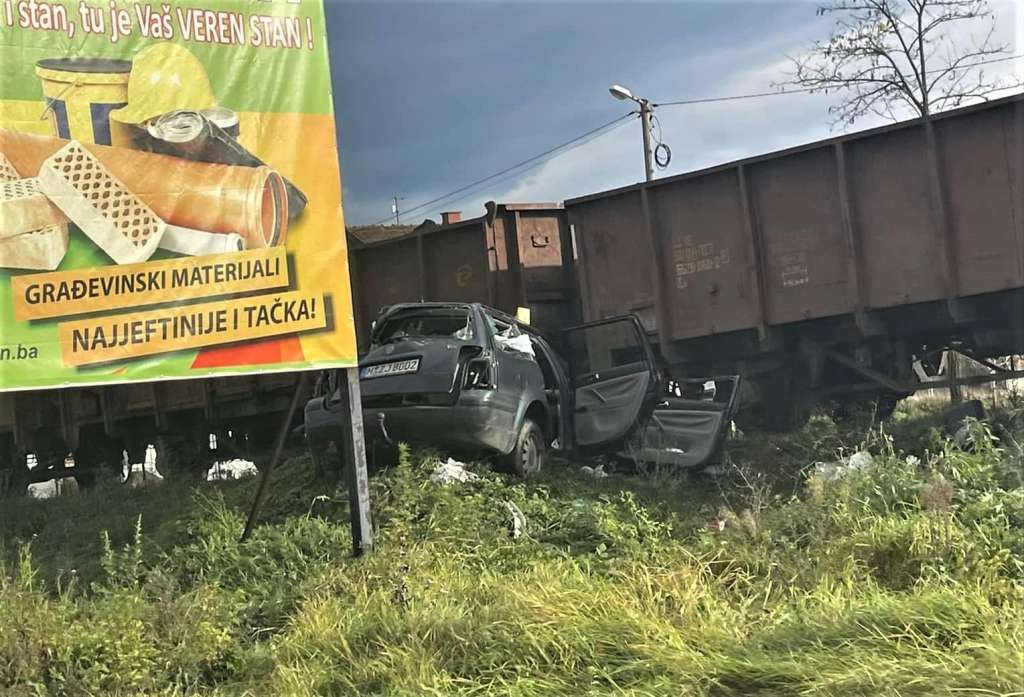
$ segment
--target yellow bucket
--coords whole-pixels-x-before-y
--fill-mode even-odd
[[[39,60],[36,65],[36,74],[40,78],[47,106],[45,112],[49,117],[54,135],[87,143],[112,145],[109,113],[127,104],[127,87],[131,65],[131,61],[99,58],[59,58]]]

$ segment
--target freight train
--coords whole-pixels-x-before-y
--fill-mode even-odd
[[[832,400],[842,406],[872,402],[884,411],[920,387],[920,374],[934,372],[942,352],[951,348],[983,361],[1024,350],[1024,96],[1015,96],[645,183],[568,200],[563,205],[489,206],[485,216],[438,227],[424,226],[408,237],[353,250],[358,283],[357,312],[365,325],[379,305],[407,299],[481,300],[511,313],[517,305],[531,308],[534,324],[551,335],[573,320],[590,321],[627,313],[637,313],[660,348],[660,358],[676,378],[733,373],[744,376],[743,411],[769,426],[786,430],[803,422],[813,404]],[[1020,377],[1010,370],[994,377]],[[965,378],[976,383],[991,376]]]
[[[513,314],[527,307],[531,323],[557,343],[562,326],[628,313],[637,314],[659,348],[661,363],[675,377],[735,373],[743,376],[745,410],[779,429],[798,425],[814,403],[874,401],[884,408],[918,388],[919,367],[933,365],[938,352],[952,348],[981,360],[1024,351],[1024,96],[1019,95],[654,181],[551,204],[488,204],[482,217],[424,225],[397,239],[366,244],[352,239],[349,252],[357,328],[362,340],[381,305],[420,300],[481,302]],[[214,457],[245,456],[259,460],[268,449],[295,387],[296,375],[271,375],[15,393],[0,396],[0,489],[18,490],[22,481],[61,474],[70,453],[82,480],[121,462],[123,450],[137,463],[148,444],[156,444],[159,467],[199,472]],[[28,476],[20,468],[26,453],[33,452],[41,465]]]

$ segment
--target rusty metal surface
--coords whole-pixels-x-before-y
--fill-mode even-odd
[[[748,168],[750,197],[758,230],[763,238],[764,254],[762,265],[766,286],[768,324],[780,324],[850,312],[853,302],[850,295],[845,237],[840,206],[836,157],[832,149],[824,148],[796,154],[768,163],[761,163]]]
[[[382,306],[402,302],[433,301],[484,302],[513,315],[519,306],[535,308],[539,329],[553,329],[563,324],[564,306],[576,297],[571,277],[566,271],[567,260],[563,255],[565,222],[564,211],[559,204],[495,204],[486,215],[446,225],[420,228],[407,238],[351,248],[350,256],[353,273],[353,295],[360,345],[365,349],[369,324]]]
[[[662,264],[669,265],[666,299],[670,307],[669,319],[676,337],[689,337],[745,329],[757,325],[754,298],[757,292],[751,281],[751,260],[741,206],[737,170],[731,169],[692,180],[653,189],[651,199],[653,226],[662,238]]]
[[[655,329],[653,275],[651,271],[654,263],[650,249],[643,239],[641,199],[637,190],[567,208],[570,223],[573,227],[579,256],[577,260],[584,321],[591,321],[627,312],[635,312],[641,316],[647,329]]]
[[[957,120],[937,123],[937,137],[941,162],[944,169],[960,291],[964,296],[1001,290],[1024,285],[1024,275],[1013,214],[1015,195],[1019,206],[1022,193],[1021,162],[1011,154],[1019,151],[1020,128],[1014,128],[1012,112],[980,112]]]
[[[653,331],[660,316],[673,341],[754,329],[763,338],[772,328],[810,320],[848,315],[862,328],[866,313],[933,301],[945,301],[1024,286],[1024,97],[1019,95],[936,115],[928,127],[918,119],[680,175],[570,200],[564,205],[575,232],[584,316],[589,320],[638,310]],[[645,235],[640,191],[647,189],[651,230]],[[665,308],[655,309],[655,287],[661,277]]]
[[[866,275],[866,298],[869,310],[944,298],[943,272],[939,250],[940,241],[927,170],[924,128],[915,126],[855,141],[849,144],[847,157],[855,223],[862,242]]]
[[[561,219],[557,217],[542,213],[513,211],[512,219],[515,224],[515,237],[518,243],[518,252],[524,283],[527,288],[539,290],[561,290],[564,284],[563,261],[560,235]]]
[[[487,297],[489,268],[485,234],[482,224],[456,228],[423,236],[424,265],[426,270],[424,301],[447,300],[465,301]],[[405,297],[404,302],[416,298]]]

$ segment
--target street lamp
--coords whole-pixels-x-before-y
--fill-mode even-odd
[[[654,180],[650,136],[651,126],[650,121],[653,107],[648,99],[638,97],[633,95],[629,89],[615,83],[609,89],[610,94],[615,98],[622,101],[631,100],[639,104],[643,133],[643,142],[646,182]]]

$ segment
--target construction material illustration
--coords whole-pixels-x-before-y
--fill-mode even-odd
[[[165,222],[182,227],[220,233],[237,233],[246,240],[247,249],[260,249],[284,243],[288,227],[288,200],[283,180],[278,173],[267,167],[244,167],[194,162],[175,157],[93,144],[81,144],[112,176],[133,192]],[[70,142],[62,139],[0,129],[0,149],[17,171],[30,176],[37,174],[44,161]]]
[[[162,42],[147,47],[136,53],[132,60],[130,73],[127,82],[127,105],[110,113],[112,120],[127,124],[143,124],[164,114],[181,109],[201,110],[216,107],[217,102],[206,71],[203,65],[188,48],[172,43]]]
[[[58,224],[20,234],[16,236],[0,239],[0,267],[29,270],[51,271],[57,268],[67,253],[69,242],[68,228],[66,224]]]
[[[0,182],[0,239],[11,237],[50,226],[65,223],[68,219],[41,191],[38,179],[31,178]]]
[[[73,141],[44,162],[39,174],[40,189],[60,208],[76,226],[117,263],[121,264],[141,262],[149,259],[156,250],[165,229],[165,223],[138,197],[134,194],[95,157],[81,145]]]
[[[263,168],[266,164],[237,141],[238,119],[234,112],[220,107],[202,111],[178,110],[166,113],[146,123],[144,128],[135,128],[134,146],[141,150],[174,156],[199,162]],[[293,221],[302,214],[307,203],[307,197],[299,188],[287,179],[283,179],[288,199],[288,218]],[[234,134],[224,128],[223,123],[230,129],[233,123]]]
[[[21,178],[21,175],[17,172],[13,166],[1,152],[0,154],[0,182],[13,181]]]
[[[105,58],[77,57],[62,57],[39,60],[36,64],[35,72],[41,83],[45,104],[42,116],[49,119],[53,132],[60,137],[92,143],[111,145],[112,137],[109,115],[112,110],[122,107],[126,102],[131,61]]]
[[[160,249],[183,255],[196,256],[211,254],[219,254],[244,251],[246,248],[244,238],[234,233],[223,234],[207,232],[167,225],[159,244]]]

